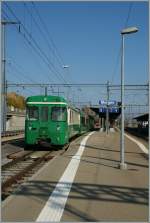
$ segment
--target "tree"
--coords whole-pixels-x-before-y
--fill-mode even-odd
[[[11,92],[7,94],[7,102],[8,106],[14,106],[15,108],[24,109],[25,109],[25,97],[17,94],[15,92]]]

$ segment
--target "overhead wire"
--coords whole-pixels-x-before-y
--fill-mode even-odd
[[[47,44],[48,44],[48,48],[51,50],[53,50],[51,47],[47,38],[48,38],[47,35],[44,34],[41,27],[40,26],[36,21],[34,18],[35,17],[32,17],[34,22],[38,28],[40,32],[39,33],[43,35],[44,39],[45,39]],[[28,7],[26,3],[24,3],[24,5],[26,8],[29,14],[32,15],[31,11]],[[60,72],[57,71],[58,74],[62,79],[66,84],[66,81]],[[56,71],[56,67],[54,65],[50,60],[49,58],[48,60],[55,71]],[[60,64],[60,65],[62,69],[62,64]]]
[[[32,1],[32,5],[34,6],[34,9],[38,16],[43,28],[44,28],[46,35],[49,36],[49,40],[50,40],[53,46],[53,47],[57,53],[58,58],[60,61],[62,66],[63,65],[65,64],[63,59],[59,52],[57,47],[54,42],[46,25],[40,14],[38,9],[35,3],[35,2]]]
[[[55,57],[55,54],[58,60],[59,65],[60,63],[61,68],[65,65],[64,61],[62,57],[59,52],[57,47],[53,40],[53,38],[52,38],[50,33],[44,21],[41,16],[37,7],[35,3],[32,1],[32,4],[35,11],[37,15],[42,26],[40,27],[42,27],[44,32],[45,32],[45,35],[48,39],[47,44],[49,45],[49,49],[53,51],[51,52],[53,52]],[[52,47],[50,46],[49,41],[51,42],[52,46]],[[69,83],[68,81],[65,83]],[[70,89],[71,91],[73,90],[71,89]],[[56,51],[56,55],[55,53]],[[73,92],[72,93],[73,95]]]
[[[57,52],[57,58],[58,58],[60,62],[58,63],[62,66],[60,67],[64,67],[61,65],[64,64],[63,60],[54,42],[50,36],[49,34],[46,26],[39,13],[35,5],[34,6],[34,2],[33,4],[35,9],[38,14],[38,16],[40,20],[40,21],[44,26],[45,27],[44,30],[46,30],[46,34],[45,36],[47,37],[49,35],[49,39],[50,39],[53,46],[54,49],[55,47],[55,51]],[[30,46],[31,45],[33,49],[33,47],[30,41],[28,41],[30,40],[26,38],[25,34],[23,35],[26,40]],[[65,83],[67,83],[63,76],[59,73],[59,75]],[[41,51],[35,42],[34,43],[40,52],[41,54],[44,52],[41,52]],[[26,28],[24,27],[23,27],[26,32],[27,32],[27,33],[29,37],[29,34]],[[46,56],[47,55],[43,55],[45,56],[48,62],[50,63],[50,62]],[[51,62],[51,67],[52,65],[54,70],[55,68],[54,66]],[[25,5],[27,9],[27,7],[25,3],[24,2],[24,7]],[[56,73],[55,71],[55,73],[57,76],[58,78],[58,75]],[[30,14],[32,17],[31,11]],[[13,16],[15,16],[14,14],[13,12]],[[38,25],[37,21],[36,24],[37,25]],[[17,20],[19,19],[17,18],[16,18]],[[32,37],[31,37],[32,39],[34,38]],[[34,50],[36,50],[35,47]],[[50,49],[50,44],[49,47]],[[40,55],[42,56],[44,56],[42,55]],[[28,10],[29,12],[29,9]],[[12,11],[11,12],[12,14]],[[34,20],[35,22],[35,19]],[[38,27],[39,29],[39,26]],[[58,74],[58,71],[57,72]]]
[[[30,47],[34,50],[32,51],[36,53],[35,54],[39,56],[37,49],[32,45],[31,46],[31,42],[29,41],[21,30],[18,31],[18,26],[19,25],[15,24],[14,25],[17,31],[18,32],[23,36],[24,44],[28,47]],[[10,18],[6,12],[2,10],[3,14],[7,17],[4,19],[10,19]],[[48,75],[47,76],[48,80],[51,82],[52,81]],[[38,63],[39,68],[40,67],[40,63]],[[30,53],[32,52],[31,50]]]
[[[26,41],[24,42],[25,44],[28,43],[28,45],[27,46],[30,45],[30,48],[32,46],[33,49],[37,50],[35,48],[33,48],[34,46],[31,45],[31,44],[23,33],[21,33],[25,39]],[[6,12],[5,11],[2,12],[5,14],[5,16],[7,16],[7,19],[11,19],[8,17],[8,15],[6,15]],[[16,24],[16,28],[18,32],[18,29]],[[33,80],[31,80],[29,77],[28,79],[30,79],[30,81],[32,81],[33,82]],[[30,91],[32,94],[33,92]],[[17,76],[15,75],[15,76]],[[19,76],[18,76],[19,77]],[[34,81],[35,82],[35,81]]]
[[[53,40],[49,31],[42,17],[41,16],[39,11],[35,3],[33,2],[32,1],[33,8],[35,12],[38,17],[40,24],[41,22],[41,26],[40,30],[43,29],[43,31],[41,31],[41,32],[45,38],[48,45],[49,50],[52,51],[54,57],[56,57],[57,61],[61,68],[62,70],[62,67],[64,71],[64,64],[65,64],[63,59],[59,52],[57,47]],[[68,83],[70,82],[66,81],[64,82]],[[71,91],[73,90],[71,89],[70,89]],[[51,41],[51,45],[50,43]],[[56,51],[56,55],[55,53]]]
[[[47,64],[43,57],[40,55],[38,50],[37,49],[26,36],[20,29],[19,32],[23,37],[31,48],[35,51],[40,58],[42,58],[43,61]],[[18,32],[18,25],[16,24],[14,24],[17,30]],[[52,81],[49,76],[48,77],[49,81]],[[19,20],[16,21],[21,22]],[[5,11],[4,13],[6,14]],[[7,17],[8,19],[8,16]]]
[[[64,82],[66,82],[59,72],[57,71],[56,70],[54,66],[49,60],[49,59],[45,53],[40,47],[33,37],[34,36],[30,36],[30,34],[27,29],[22,22],[18,18],[13,11],[7,4],[8,3],[4,2],[6,6],[8,9],[18,22],[19,24],[20,22],[20,26],[21,24],[24,30],[27,35],[28,38],[27,39],[24,33],[24,36],[30,45],[32,45],[32,48],[33,46],[35,50],[36,48],[36,50],[46,64],[52,72],[54,72],[59,79],[61,77],[62,78]],[[32,44],[33,43],[34,43],[34,45]],[[32,41],[32,43],[31,42]]]
[[[17,81],[19,77],[20,80],[20,76],[18,72],[12,73],[12,71],[8,72],[12,74],[10,75],[13,75],[14,78],[15,76]],[[33,91],[28,89],[27,92],[28,90],[31,94],[35,93]],[[24,77],[23,78],[26,82],[26,78]],[[23,89],[25,89],[24,87]]]
[[[6,20],[8,20],[6,19],[10,20],[10,18],[6,12],[2,10],[2,11],[5,16],[2,17]],[[31,82],[38,83],[36,82],[32,80],[31,80],[32,79],[26,76],[22,73],[21,72],[22,77],[23,75],[25,80],[28,79],[29,80],[30,79]],[[21,78],[19,74],[18,76],[18,70],[16,74],[13,74],[13,77],[14,75],[17,79],[17,81],[19,76],[19,80]],[[33,94],[33,91],[29,90],[30,93]],[[18,28],[16,26],[16,28],[18,32]],[[27,43],[25,42],[24,42],[25,44]],[[21,69],[23,69],[22,67]],[[27,46],[28,46],[28,45],[27,44]],[[18,66],[19,66],[19,65],[18,64]],[[12,70],[11,71],[12,73]]]
[[[35,24],[39,30],[39,32],[44,38],[50,51],[54,52],[53,51],[53,50],[49,43],[48,38],[47,34],[46,36],[45,34],[40,26],[34,17],[32,17]],[[26,9],[30,15],[31,16],[32,16],[32,12],[29,8],[25,2],[24,5]],[[62,64],[60,64],[61,66],[62,68]]]
[[[22,70],[23,70],[20,65],[18,65],[15,61],[11,59],[10,61],[12,62],[8,62],[8,65],[12,66],[12,68],[13,66],[15,70],[20,74],[22,75],[20,76],[22,76],[33,83],[38,83],[30,77],[23,73]]]
[[[113,83],[116,73],[117,67],[118,69],[119,61],[119,60],[121,56],[121,43],[120,41],[119,51],[118,52],[116,61],[112,75],[111,84]],[[126,28],[128,24],[131,14],[131,13],[133,6],[133,2],[131,2],[129,6],[127,17],[124,25],[124,28]]]

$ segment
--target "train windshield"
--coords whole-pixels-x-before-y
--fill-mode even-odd
[[[66,121],[66,107],[52,107],[51,119],[54,121]]]
[[[30,120],[38,120],[39,118],[39,116],[38,107],[34,106],[30,106],[32,107],[27,107],[27,119]]]

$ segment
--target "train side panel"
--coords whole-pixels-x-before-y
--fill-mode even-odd
[[[68,137],[69,139],[76,135],[80,133],[80,115],[79,111],[78,111],[74,109],[69,107],[68,110]]]

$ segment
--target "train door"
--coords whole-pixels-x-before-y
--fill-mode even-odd
[[[62,106],[58,105],[56,106],[52,106],[51,109],[51,133],[53,140],[53,144],[63,145],[67,143],[68,141],[68,132],[67,115],[67,110],[66,106]]]
[[[49,107],[47,106],[41,106],[40,109],[40,113],[39,128],[39,136],[44,138],[48,138],[49,134],[49,114],[48,116],[49,112]]]
[[[36,106],[27,106],[26,116],[25,125],[25,143],[28,144],[36,144],[37,137],[38,137],[39,121],[39,107],[35,105]]]

